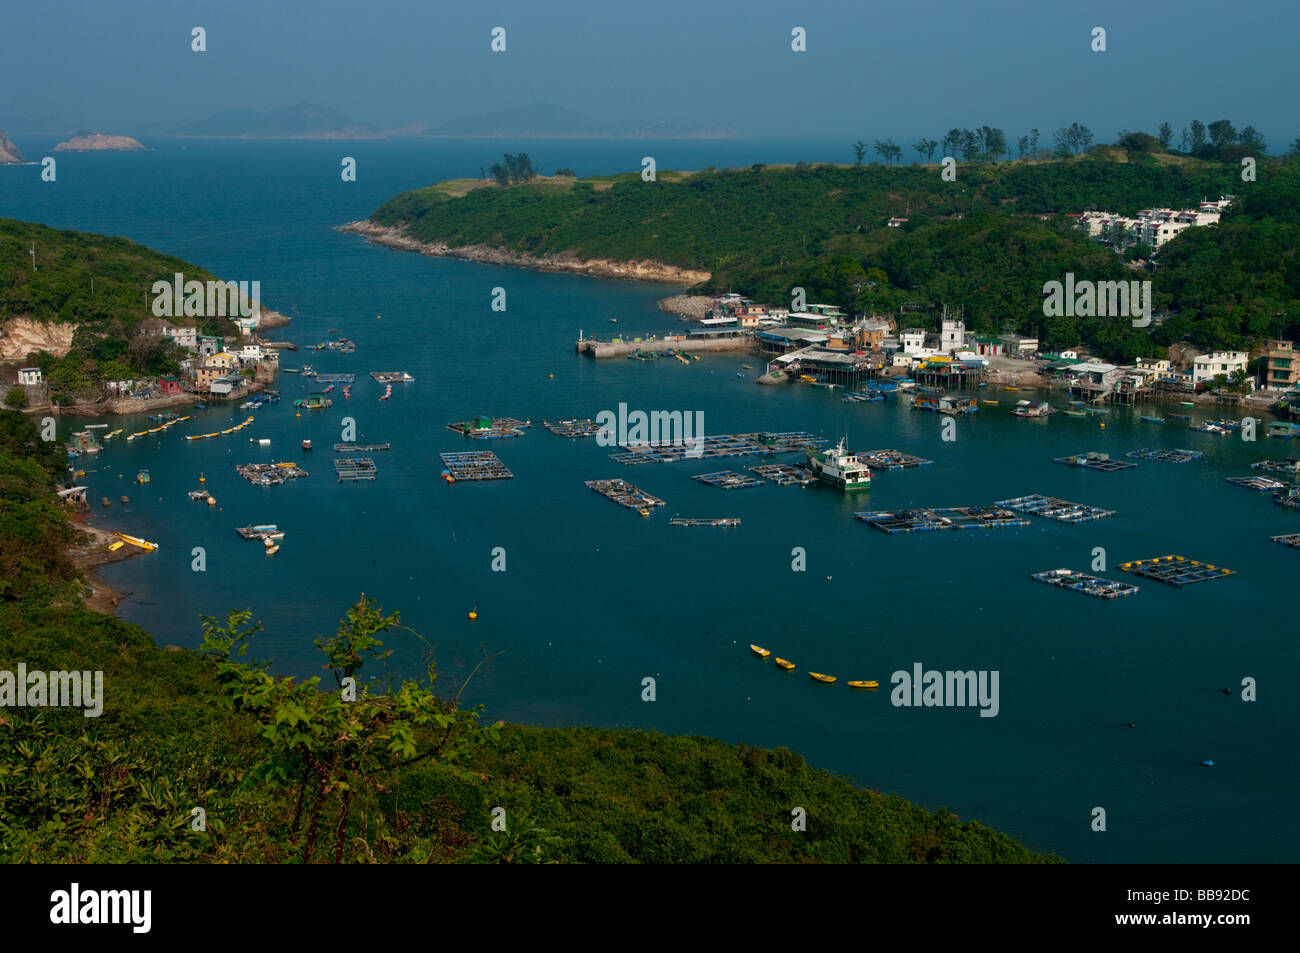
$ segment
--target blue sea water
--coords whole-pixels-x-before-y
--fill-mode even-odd
[[[357,373],[352,399],[298,417],[290,401],[318,387],[287,373],[278,382],[285,398],[236,435],[190,442],[183,436],[230,427],[251,413],[222,405],[147,440],[115,441],[87,466],[91,497],[129,495],[132,503],[107,509],[105,524],[161,543],[158,551],[103,570],[106,583],[130,593],[120,612],[164,643],[198,646],[198,617],[250,606],[266,627],[257,649],[284,673],[317,674],[314,639],[326,633],[364,591],[435,645],[443,687],[455,685],[488,656],[464,695],[495,717],[532,723],[647,727],[791,749],[864,785],[980,821],[1079,862],[1293,860],[1300,843],[1291,794],[1297,781],[1293,581],[1300,552],[1270,543],[1270,535],[1300,531],[1300,514],[1224,481],[1260,459],[1291,456],[1291,443],[1191,433],[1178,421],[1149,425],[1122,408],[1104,417],[1021,421],[1006,412],[1023,393],[980,393],[1002,403],[956,423],[956,441],[942,440],[942,418],[910,411],[906,402],[843,404],[837,391],[754,385],[748,355],[704,356],[700,362],[593,360],[574,353],[578,333],[661,332],[684,327],[655,303],[676,288],[505,268],[388,251],[336,230],[398,192],[452,176],[473,176],[504,149],[526,148],[545,171],[570,165],[583,175],[631,170],[652,154],[661,169],[843,159],[839,144],[759,142],[270,142],[158,140],[150,153],[59,154],[57,182],[41,183],[37,165],[0,168],[0,216],[128,237],[234,280],[260,280],[264,303],[295,318],[279,335],[305,346],[338,329],[358,343],[356,354],[285,353],[283,364]],[[897,448],[935,461],[922,469],[878,473],[869,494],[779,486],[725,492],[690,480],[691,474],[757,463],[746,458],[622,467],[592,440],[566,440],[542,429],[542,418],[592,417],[625,402],[631,409],[703,411],[706,433],[806,429],[858,449]],[[1116,509],[1117,517],[1074,527],[1040,519],[1019,530],[886,536],[853,519],[855,510],[986,503],[1034,492]],[[1109,603],[1031,582],[1030,573],[1065,566],[1088,571],[1101,547],[1113,578],[1118,562],[1173,553],[1237,569],[1236,577],[1176,589],[1138,578],[1139,594]],[[927,668],[999,671],[1000,713],[982,719],[976,709],[894,707],[888,679],[918,661]],[[1203,449],[1203,460],[1100,474],[1053,464],[1052,457],[1094,449],[1117,455],[1142,446]],[[338,484],[329,465],[346,416],[355,419],[358,442],[392,442],[373,484]],[[516,475],[510,482],[444,484],[439,452],[493,449]],[[668,502],[647,520],[598,497],[583,481],[622,476]],[[530,418],[534,427],[520,439],[469,442],[445,426],[481,414]],[[312,476],[277,487],[255,488],[234,474],[235,463],[296,459]],[[235,526],[274,521],[289,534],[273,558],[235,535]],[[397,674],[418,673],[423,642],[400,631],[391,640]],[[370,370],[407,370],[416,378],[383,403]],[[742,517],[734,529],[669,527],[673,515]],[[790,675],[748,652],[754,641],[799,665]],[[17,139],[29,159],[46,155],[55,140]],[[218,507],[189,502],[202,473]],[[342,156],[358,158],[358,182],[340,181]],[[843,681],[878,678],[881,692],[852,692]],[[1241,700],[1242,679],[1258,680],[1258,702]],[[491,311],[492,288],[506,288],[507,311]],[[835,686],[810,682],[808,669],[838,675]],[[656,678],[657,701],[641,701],[644,677]],[[207,572],[191,571],[193,548],[205,549]],[[1094,807],[1106,809],[1106,831],[1091,830]],[[496,547],[506,550],[506,572],[491,571]],[[806,571],[791,570],[795,548],[806,551]],[[113,422],[130,432],[146,426],[138,417]],[[152,472],[147,488],[132,482],[141,467]],[[62,420],[61,435],[86,422]]]

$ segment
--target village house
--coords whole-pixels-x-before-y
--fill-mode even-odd
[[[1264,380],[1264,387],[1273,390],[1285,390],[1300,385],[1300,357],[1294,350],[1293,342],[1285,340],[1268,341],[1268,348],[1263,356]]]
[[[969,343],[975,354],[985,357],[1002,355],[1004,350],[1002,342],[992,337],[973,335]]]
[[[209,392],[213,397],[229,396],[243,386],[244,381],[241,375],[237,373],[232,373],[217,378],[211,381],[208,387]]]
[[[200,335],[196,335],[196,346],[200,357],[211,356],[220,353],[224,350],[224,340],[221,336]]]
[[[939,350],[945,353],[964,349],[966,333],[963,320],[943,319],[941,326]]]
[[[185,393],[179,379],[173,376],[167,376],[158,378],[157,389],[162,396],[173,396]]]
[[[1166,359],[1148,358],[1144,357],[1137,360],[1136,367],[1138,371],[1145,372],[1149,375],[1160,376],[1167,376],[1172,370],[1172,365],[1170,361]]]
[[[44,383],[43,374],[40,368],[29,367],[29,368],[19,368],[17,383],[21,386],[39,386]]]
[[[1006,356],[1029,358],[1033,357],[1037,354],[1039,343],[1037,338],[1010,333],[1000,334],[998,338],[1003,347],[1003,352]]]
[[[899,337],[904,354],[911,355],[916,355],[925,350],[926,330],[919,328],[910,328],[900,332]]]
[[[215,381],[229,374],[236,364],[235,357],[225,352],[208,356],[198,368],[195,375],[196,383],[201,389],[206,389]]]
[[[887,220],[886,225],[888,227],[896,228],[900,227],[908,221],[908,218],[904,217],[892,217]]]
[[[1192,379],[1194,384],[1212,383],[1217,376],[1223,375],[1230,381],[1236,371],[1245,371],[1249,358],[1246,351],[1215,351],[1208,354],[1196,356],[1193,361]]]
[[[167,324],[162,329],[162,335],[184,349],[193,350],[198,347],[198,335],[196,327],[189,325],[178,326]]]

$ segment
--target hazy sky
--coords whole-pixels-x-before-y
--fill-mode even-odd
[[[951,126],[1002,126],[1011,140],[1036,125],[1047,143],[1051,129],[1080,120],[1103,141],[1122,128],[1154,130],[1166,118],[1178,131],[1193,118],[1256,125],[1276,152],[1300,134],[1293,97],[1300,86],[1300,5],[1290,0],[1098,0],[911,0],[834,2],[661,0],[639,4],[606,0],[468,0],[462,3],[416,0],[5,0],[0,7],[0,128],[20,118],[58,117],[71,128],[128,133],[181,124],[225,109],[269,109],[305,101],[331,106],[357,121],[388,125],[414,120],[439,121],[543,100],[601,119],[724,120],[751,136],[882,138],[938,137]],[[190,29],[206,27],[208,52],[190,52]],[[508,52],[490,52],[490,29],[506,27]],[[1092,27],[1107,29],[1107,53],[1090,51]],[[791,28],[806,28],[808,51],[791,52]]]

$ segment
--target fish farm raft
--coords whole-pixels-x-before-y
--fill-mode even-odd
[[[798,485],[805,486],[817,482],[817,477],[806,469],[786,464],[771,464],[767,465],[758,465],[748,468],[753,472],[764,479],[780,485]]]
[[[494,418],[483,416],[470,421],[449,423],[446,428],[474,439],[493,439],[523,436],[525,430],[531,426],[531,421],[523,421],[510,417]]]
[[[1177,587],[1188,584],[1235,575],[1235,571],[1174,555],[1121,563],[1119,569]]]
[[[490,451],[478,451],[476,452],[452,452],[439,454],[448,473],[454,481],[482,481],[510,479],[515,475]]]
[[[1276,535],[1270,538],[1274,542],[1294,548],[1300,549],[1300,533],[1295,534]]]
[[[1006,500],[997,501],[995,505],[1031,515],[1074,524],[1106,518],[1115,515],[1116,511],[1035,494]]]
[[[369,458],[342,458],[334,460],[333,464],[339,482],[373,481],[376,477],[377,469],[373,460]]]
[[[1169,450],[1145,448],[1129,452],[1125,455],[1130,458],[1135,459],[1174,463],[1185,463],[1198,459],[1202,456],[1202,452],[1183,449],[1175,449]]]
[[[293,462],[282,462],[280,463],[251,463],[236,466],[236,472],[254,485],[261,486],[280,485],[292,479],[308,477],[309,473]]]
[[[1273,472],[1295,474],[1300,473],[1300,460],[1265,460],[1251,464],[1252,469],[1259,469],[1268,472]]]
[[[1056,569],[1033,574],[1031,578],[1037,581],[1104,599],[1112,599],[1133,594],[1139,591],[1139,587],[1126,583],[1106,579],[1067,569]]]
[[[783,432],[775,433],[759,432],[755,433],[729,434],[702,437],[694,447],[686,444],[666,446],[629,446],[624,451],[610,454],[610,459],[628,465],[658,462],[674,462],[686,459],[700,459],[755,455],[771,455],[815,449],[824,445],[826,440],[805,432]]]
[[[883,532],[890,534],[964,530],[1029,526],[1030,522],[1013,511],[996,506],[971,506],[933,509],[911,509],[891,511],[871,511],[856,513],[855,518],[866,523]]]
[[[543,420],[543,426],[550,431],[558,435],[570,438],[588,437],[597,435],[601,430],[601,426],[589,419],[572,419],[568,420],[552,421]]]
[[[749,488],[762,486],[765,481],[755,477],[749,477],[733,471],[720,471],[692,476],[693,479],[711,486],[727,489]]]
[[[391,447],[391,443],[373,444],[336,443],[333,445],[335,452],[365,452],[388,451]]]
[[[741,518],[692,518],[674,517],[669,520],[669,525],[680,526],[707,526],[724,527],[741,526]]]
[[[888,449],[857,453],[858,460],[872,468],[885,470],[910,468],[933,464],[932,461],[903,453],[897,450]]]
[[[1273,493],[1287,488],[1291,484],[1265,477],[1253,476],[1255,477],[1234,477],[1226,478],[1226,482],[1258,491]]]
[[[584,485],[620,505],[632,509],[638,509],[644,514],[648,514],[648,508],[666,505],[664,501],[648,494],[623,479],[616,479],[587,481]]]
[[[1085,453],[1064,457],[1054,458],[1054,462],[1076,467],[1107,472],[1122,470],[1137,467],[1136,463],[1114,460],[1110,458],[1109,454],[1095,451],[1090,451]]]

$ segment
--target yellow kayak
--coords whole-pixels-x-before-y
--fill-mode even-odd
[[[110,552],[115,552],[119,550],[124,547],[125,543],[119,540],[120,541],[115,542],[108,547]]]
[[[775,658],[775,663],[781,668],[785,670],[790,671],[795,669],[795,664],[779,657]]]
[[[986,400],[982,400],[982,404],[990,406],[995,406],[999,405],[999,400],[984,399]]]
[[[768,657],[771,653],[771,651],[756,645],[752,644],[749,646],[754,653],[763,658]]]
[[[832,683],[836,681],[836,676],[826,675],[814,672],[810,672],[810,677],[815,680],[826,683]]]
[[[868,681],[857,680],[853,681],[848,681],[847,683],[851,688],[866,689],[875,689],[879,687],[879,682],[874,680]]]
[[[157,549],[158,545],[140,538],[122,533],[115,533],[124,542],[129,543],[147,551],[152,551]]]

